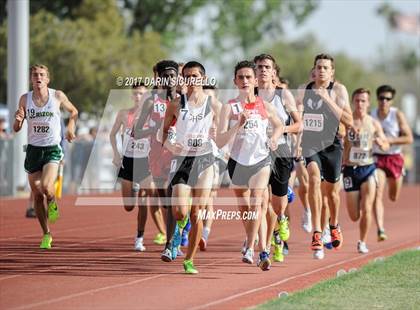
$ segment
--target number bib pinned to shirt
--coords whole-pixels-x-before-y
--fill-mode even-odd
[[[349,158],[351,162],[362,164],[369,161],[370,159],[370,150],[362,149],[364,148],[351,147],[350,152]]]
[[[33,122],[32,125],[32,130],[33,134],[40,137],[45,136],[47,136],[50,132],[50,128],[49,123],[43,122]]]
[[[309,131],[321,132],[324,128],[324,115],[320,114],[305,113],[303,119],[304,126],[304,130]]]

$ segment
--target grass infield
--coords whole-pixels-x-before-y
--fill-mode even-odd
[[[359,271],[348,273],[339,277],[321,282],[308,289],[290,294],[289,296],[278,298],[253,308],[260,310],[274,309],[357,309],[420,309],[420,250],[408,250],[399,253],[384,260],[379,262],[372,262],[363,267]]]

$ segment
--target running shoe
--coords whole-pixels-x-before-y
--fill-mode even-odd
[[[337,227],[330,226],[331,236],[331,242],[334,248],[337,249],[341,248],[341,247],[343,243],[343,236],[339,225],[335,226]]]
[[[319,232],[314,232],[313,234],[311,246],[311,249],[315,251],[318,250],[322,250],[323,248],[323,246],[321,238],[321,233]]]
[[[388,239],[387,235],[386,235],[384,230],[383,229],[379,229],[378,232],[378,242],[384,241]]]
[[[177,251],[177,257],[181,257],[185,255],[184,254],[182,250],[181,251],[181,246],[178,246]]]
[[[324,258],[325,254],[324,255],[324,250],[322,249],[318,250],[315,250],[313,253],[313,257],[314,259],[318,259],[320,260]]]
[[[52,237],[50,233],[46,233],[48,234],[44,234],[40,245],[40,249],[51,249],[52,241]]]
[[[269,258],[269,254],[266,252],[264,251],[259,254],[259,258],[257,264],[257,265],[261,270],[266,271],[270,270],[271,266],[271,262]]]
[[[359,253],[363,254],[367,254],[369,252],[369,248],[368,250],[366,243],[359,240],[357,244],[357,249]]]
[[[286,241],[289,239],[290,235],[289,224],[288,219],[285,215],[279,222],[279,233],[281,240]]]
[[[245,239],[242,246],[241,250],[241,254],[245,255],[244,254],[246,253],[247,247],[247,239]]]
[[[200,251],[206,251],[207,246],[207,242],[205,238],[202,237],[200,240],[199,245]]]
[[[136,237],[135,239],[135,243],[134,247],[135,251],[137,251],[144,252],[146,249],[144,245],[143,244],[143,237]]]
[[[330,228],[327,226],[323,231],[322,233],[321,240],[324,246],[325,247],[330,250],[334,248],[333,247],[331,241],[331,235]]]
[[[28,209],[27,207],[26,214],[26,218],[36,218],[36,213],[34,208],[33,207],[29,207]]]
[[[283,262],[284,260],[283,248],[283,244],[280,240],[280,243],[274,245],[273,260],[276,262]]]
[[[59,217],[58,205],[57,204],[54,199],[48,203],[48,219],[51,224],[55,223]]]
[[[242,260],[244,263],[253,264],[253,262],[254,250],[250,248],[247,248],[244,255],[243,256]]]
[[[184,260],[183,264],[184,270],[186,274],[198,274],[198,272],[193,263],[192,260]]]
[[[283,255],[285,255],[285,256],[289,254],[289,249],[288,244],[285,240],[284,242],[283,251]]]
[[[308,207],[307,209],[304,209],[304,213],[303,211],[301,222],[302,222],[302,227],[305,232],[310,233],[312,230],[311,212],[311,211]]]
[[[162,245],[166,243],[166,236],[164,234],[160,233],[158,233],[155,237],[153,241],[154,243],[158,245]]]
[[[163,252],[161,254],[161,260],[165,262],[171,262],[172,260],[172,252],[170,248],[165,248]]]

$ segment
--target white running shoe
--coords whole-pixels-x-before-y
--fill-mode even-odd
[[[319,259],[319,260],[323,259],[325,255],[324,256],[324,251],[323,249],[321,250],[315,250],[313,253],[313,258],[315,259]]]
[[[329,227],[328,227],[324,229],[321,236],[321,240],[324,245],[327,249],[332,249],[332,243],[330,229]]]
[[[137,238],[136,236],[135,241],[135,243],[134,247],[135,251],[137,251],[144,252],[146,249],[144,245],[143,244],[143,237]]]
[[[246,248],[245,254],[243,256],[242,260],[244,263],[253,264],[253,262],[254,250],[250,248],[248,248],[247,250]]]
[[[357,245],[357,249],[359,253],[363,254],[367,254],[369,252],[369,248],[368,250],[366,243],[361,241],[358,241]]]
[[[305,232],[310,233],[312,232],[312,224],[311,215],[311,211],[308,207],[308,209],[304,209],[304,211],[302,215],[302,227]]]

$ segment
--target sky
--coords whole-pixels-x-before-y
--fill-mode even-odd
[[[285,25],[286,37],[293,39],[301,37],[306,33],[314,33],[320,42],[332,53],[343,51],[350,56],[361,59],[367,58],[370,59],[377,57],[379,48],[389,45],[395,46],[398,42],[406,45],[419,47],[419,36],[394,32],[390,30],[385,19],[376,13],[376,8],[385,2],[389,3],[392,7],[401,12],[409,14],[415,13],[420,14],[420,1],[412,0],[385,1],[373,0],[322,0],[317,10],[309,16],[303,25],[297,28],[290,21]]]

